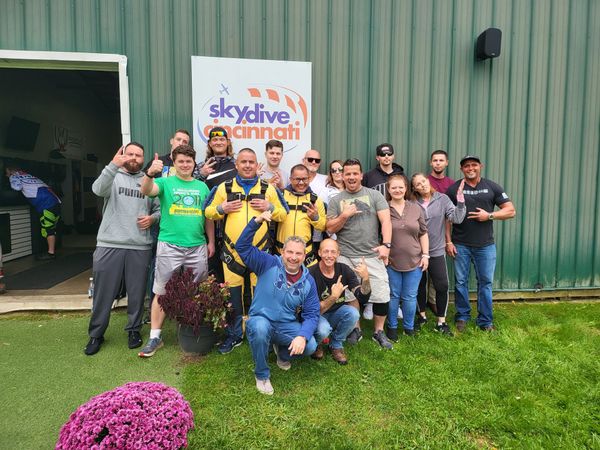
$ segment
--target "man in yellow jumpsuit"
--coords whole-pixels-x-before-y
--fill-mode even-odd
[[[235,249],[235,243],[250,220],[268,209],[272,214],[272,220],[279,222],[284,220],[288,212],[287,206],[280,192],[265,181],[261,181],[257,175],[258,164],[255,152],[251,149],[245,148],[238,153],[236,161],[237,174],[235,178],[224,182],[212,190],[206,202],[205,216],[212,220],[223,220],[223,238],[221,256],[223,262],[224,276],[225,281],[229,283],[231,295],[232,311],[227,330],[227,337],[218,349],[221,354],[228,353],[241,344],[243,335],[242,322],[244,311],[242,296],[242,289],[247,279],[246,285],[256,285],[256,276],[249,272]],[[267,223],[263,223],[261,227],[256,233],[252,244],[261,250],[265,250],[269,245],[269,235]]]
[[[326,213],[324,203],[309,187],[309,175],[308,170],[302,163],[291,168],[290,185],[284,189],[283,195],[290,211],[286,218],[278,224],[276,236],[275,249],[279,255],[288,236],[297,236],[303,239],[306,244],[306,253],[305,266],[310,267],[316,263],[317,259],[314,251],[312,239],[314,229],[324,232],[326,224]]]

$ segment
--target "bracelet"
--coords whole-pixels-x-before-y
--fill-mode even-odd
[[[430,259],[430,255],[428,254],[424,254],[423,253],[422,258]]]
[[[453,242],[449,241],[451,242],[446,242],[445,246],[446,244],[446,246],[451,245],[453,245]]]

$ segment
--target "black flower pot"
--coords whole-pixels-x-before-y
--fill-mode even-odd
[[[199,334],[195,335],[192,326],[179,324],[178,327],[178,336],[180,347],[185,354],[194,355],[204,355],[210,352],[216,343],[217,339],[217,336],[213,329],[212,325],[203,325],[200,327]]]

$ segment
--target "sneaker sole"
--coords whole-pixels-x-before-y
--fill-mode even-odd
[[[163,342],[162,342],[151,352],[146,352],[148,353],[142,352],[138,353],[138,356],[142,358],[147,358],[151,357],[155,354],[157,350],[163,347]]]

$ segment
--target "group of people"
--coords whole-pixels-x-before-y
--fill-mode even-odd
[[[338,364],[347,365],[344,343],[357,344],[363,337],[359,315],[373,320],[373,340],[384,349],[391,349],[401,333],[412,337],[427,321],[427,307],[438,317],[434,329],[449,337],[453,334],[446,320],[449,286],[445,255],[455,258],[455,329],[463,331],[471,317],[468,287],[470,264],[474,264],[478,285],[477,327],[493,332],[492,287],[495,259],[492,221],[515,217],[515,208],[501,186],[480,176],[483,165],[477,156],[468,155],[459,160],[464,179],[455,182],[445,175],[449,155],[440,149],[431,153],[431,174],[415,173],[408,180],[401,165],[394,163],[394,147],[385,143],[376,147],[377,167],[364,174],[359,159],[332,160],[327,176],[320,174],[321,154],[311,148],[287,175],[280,167],[284,150],[281,141],[271,140],[265,146],[266,165],[259,164],[255,151],[244,147],[235,156],[226,129],[217,126],[208,132],[206,160],[198,164],[188,131],[178,129],[170,140],[171,151],[165,156],[156,155],[143,171],[144,148],[135,141],[121,148],[94,183],[92,191],[106,200],[93,267],[95,286],[86,355],[99,352],[109,320],[110,308],[123,278],[128,293],[128,344],[131,349],[142,346],[141,328],[147,275],[153,276],[150,337],[138,356],[151,357],[163,344],[161,330],[165,315],[157,300],[174,271],[190,267],[199,282],[212,273],[230,285],[232,307],[225,335],[217,350],[224,355],[243,343],[244,327],[255,364],[256,387],[263,394],[273,394],[267,357],[272,347],[280,370],[289,370],[292,358],[303,355],[322,360],[327,351]],[[244,298],[252,295],[248,312]],[[157,240],[151,230],[158,224]]]

